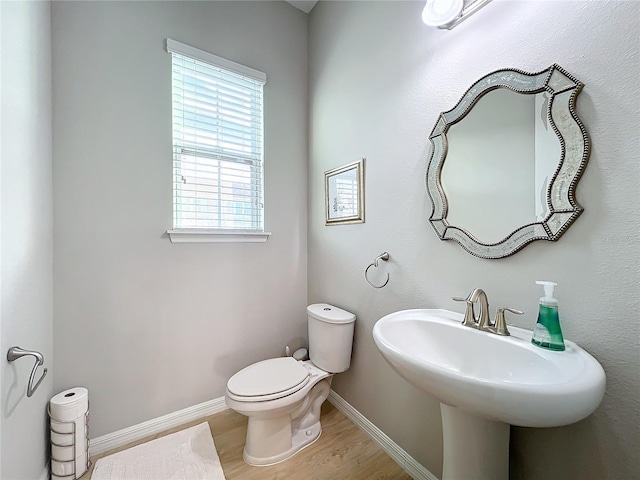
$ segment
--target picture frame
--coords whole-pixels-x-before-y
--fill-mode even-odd
[[[364,223],[365,219],[364,198],[364,173],[365,159],[363,158],[358,161],[325,172],[325,203],[326,225],[350,224],[357,223]]]

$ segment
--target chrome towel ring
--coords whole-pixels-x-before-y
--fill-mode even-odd
[[[24,356],[35,356],[36,361],[30,375],[27,390],[27,397],[31,397],[42,382],[47,374],[48,370],[45,367],[41,376],[34,387],[33,383],[36,371],[38,367],[44,365],[44,358],[42,354],[36,351],[25,350],[17,346],[14,346],[9,349],[7,353],[7,358],[8,362],[12,362]]]
[[[379,289],[385,287],[389,281],[389,273],[387,273],[386,281],[381,285],[376,285],[371,282],[368,278],[368,272],[371,267],[378,267],[380,260],[384,261],[388,261],[390,257],[387,252],[384,252],[375,258],[374,262],[369,265],[365,270],[364,274],[366,282],[374,288]]]

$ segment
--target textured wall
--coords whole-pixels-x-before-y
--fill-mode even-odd
[[[53,2],[54,179],[54,312],[57,391],[80,384],[90,389],[92,438],[223,395],[227,379],[241,368],[257,360],[280,354],[287,342],[295,349],[306,335],[306,226],[307,16],[283,2]],[[163,46],[167,36],[267,73],[265,92],[265,228],[273,234],[266,244],[172,245],[164,232],[172,226],[171,61]]]
[[[638,34],[639,4],[635,2],[530,2],[494,2],[452,31],[429,28],[420,23],[423,2],[319,2],[310,16],[309,300],[331,302],[358,315],[352,369],[335,378],[334,389],[436,475],[441,475],[442,447],[439,405],[436,400],[411,387],[387,366],[373,343],[371,329],[381,316],[401,308],[462,308],[449,297],[467,294],[474,286],[486,289],[492,307],[511,306],[524,310],[527,315],[510,320],[516,325],[533,329],[540,290],[533,281],[545,278],[559,282],[557,292],[565,336],[581,345],[600,361],[608,374],[605,399],[595,414],[573,426],[548,429],[512,428],[511,479],[626,479],[638,477],[640,393],[639,382],[640,325],[637,319],[640,279],[639,146],[637,134],[640,130]],[[467,254],[456,243],[440,241],[427,221],[431,210],[423,181],[429,152],[428,135],[440,112],[450,109],[473,82],[494,69],[513,67],[536,72],[556,62],[587,84],[576,107],[591,136],[593,147],[590,162],[576,192],[585,212],[557,243],[535,242],[511,258],[484,261]],[[323,171],[366,157],[366,224],[345,226],[324,226]],[[363,279],[363,269],[385,249],[392,257],[386,268],[392,277],[386,289],[374,290]],[[477,362],[491,362],[492,358],[478,358]]]
[[[51,395],[53,382],[52,355],[53,348],[52,319],[52,226],[51,111],[51,57],[50,2],[1,2],[1,98],[0,249],[0,407],[0,423],[2,454],[0,478],[10,480],[34,480],[42,475],[48,458],[46,404]],[[6,351],[14,345],[39,351],[44,355],[49,374],[31,398],[25,396],[34,358],[28,356],[11,363],[6,362]]]

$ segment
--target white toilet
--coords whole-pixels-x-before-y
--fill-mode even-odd
[[[315,441],[321,434],[320,408],[328,395],[333,374],[347,370],[350,365],[355,315],[336,307],[326,304],[315,304],[307,307],[310,361],[299,361],[291,357],[274,358],[254,363],[232,376],[227,383],[225,401],[230,408],[248,417],[247,437],[243,457],[248,464],[259,466],[271,465],[287,459]]]

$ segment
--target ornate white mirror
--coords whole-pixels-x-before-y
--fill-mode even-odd
[[[426,177],[427,189],[433,207],[430,221],[441,240],[454,240],[470,253],[481,258],[500,258],[512,255],[534,240],[556,241],[584,210],[575,200],[575,188],[587,164],[589,153],[589,137],[575,110],[575,101],[584,85],[556,64],[541,72],[529,73],[517,70],[500,70],[487,75],[473,84],[453,109],[442,113],[430,135],[432,149]]]

